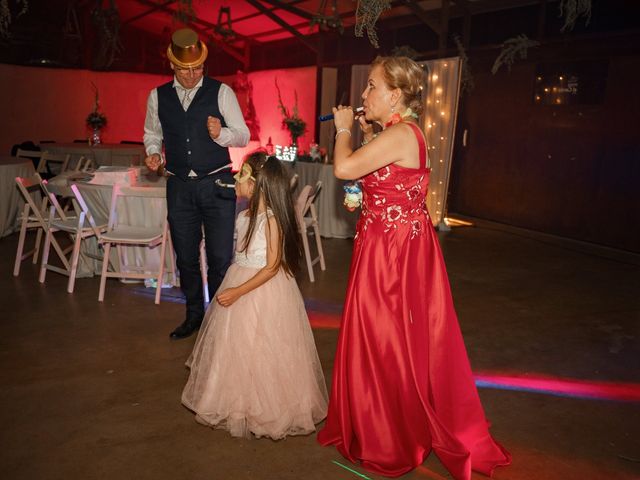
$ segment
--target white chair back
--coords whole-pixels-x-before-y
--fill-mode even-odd
[[[20,231],[13,272],[14,276],[18,276],[19,274],[22,261],[29,256],[33,256],[33,263],[36,264],[39,255],[42,236],[48,229],[48,221],[46,217],[47,208],[49,203],[46,193],[41,201],[36,200],[41,193],[43,193],[41,187],[42,179],[38,173],[28,178],[16,177],[15,181],[25,203],[22,214]],[[37,228],[37,235],[34,249],[25,253],[24,248],[27,230]],[[53,242],[56,253],[63,259],[65,255],[62,249],[57,242]]]
[[[296,172],[291,178],[290,183],[290,190],[293,192],[297,186],[299,178],[299,176]]]
[[[80,185],[75,183],[69,186],[74,198],[74,205],[78,213],[83,213],[86,219],[97,238],[99,239],[103,230],[99,226],[108,224],[106,209],[102,210],[94,207],[100,203],[91,202],[91,208],[84,196],[99,196],[104,195],[106,189],[102,186],[87,184]]]
[[[67,170],[71,155],[69,154],[54,154],[46,151],[41,154],[39,165],[36,169],[38,173],[56,174],[55,175],[62,173]]]
[[[318,181],[314,187],[310,185],[305,185],[302,189],[295,203],[295,210],[298,227],[302,240],[305,257],[310,281],[314,283],[315,279],[313,269],[313,265],[319,262],[323,272],[326,268],[325,259],[321,239],[319,227],[319,222],[316,209],[314,203],[318,196],[322,187],[322,182]],[[313,259],[311,255],[308,237],[310,227],[315,237],[318,256]]]
[[[78,163],[77,168],[78,171],[86,172],[90,172],[94,170],[95,170],[94,164],[94,160],[92,158],[86,157],[82,156],[84,157],[81,157]]]
[[[16,153],[16,157],[24,158],[30,160],[35,158],[40,159],[42,155],[43,152],[39,151],[34,151],[22,149],[18,148]]]
[[[49,202],[54,209],[54,211],[57,217],[65,221],[68,219],[68,212],[63,208],[58,199],[61,198],[72,198],[73,194],[71,188],[66,185],[51,184],[46,180],[41,180],[41,187],[43,191],[48,198]]]
[[[136,187],[122,186],[117,184],[113,186],[110,205],[107,231],[102,235],[100,240],[105,249],[105,259],[109,258],[111,246],[144,246],[150,248],[160,247],[160,259],[159,266],[154,270],[151,265],[136,266],[134,271],[132,266],[126,271],[120,268],[124,263],[120,257],[119,266],[114,265],[114,271],[108,272],[108,261],[103,262],[103,266],[98,300],[103,301],[107,278],[155,279],[157,281],[155,303],[160,304],[161,289],[164,281],[166,247],[171,244],[168,229],[168,222],[165,216],[161,226],[129,225],[120,222],[118,214],[118,203],[125,198],[153,199],[164,200],[166,193],[164,188],[158,187]]]

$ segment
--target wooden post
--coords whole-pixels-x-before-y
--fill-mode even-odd
[[[438,56],[441,57],[445,56],[447,47],[448,28],[450,9],[449,0],[442,0],[441,7],[441,15],[439,37],[439,41]]]
[[[542,40],[545,36],[546,14],[546,8],[547,0],[540,0],[539,3],[538,29],[537,36],[538,40]]]

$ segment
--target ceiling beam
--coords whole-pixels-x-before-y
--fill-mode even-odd
[[[471,24],[472,19],[472,15],[471,6],[469,0],[455,0],[455,4],[461,8],[464,14],[463,25],[463,34],[462,43],[465,49],[469,46],[470,42]]]
[[[149,0],[135,0],[139,3],[146,6],[156,7],[163,12],[173,17],[176,11],[169,7],[164,5],[159,5],[153,1]],[[204,20],[203,20],[196,16],[188,23],[193,26],[198,25],[202,28],[214,30],[217,25]],[[247,37],[235,32],[236,39],[243,41],[250,41],[250,37]],[[207,32],[208,35],[211,32]]]
[[[277,8],[277,9],[281,9],[293,14],[301,17],[306,19],[310,21],[314,16],[314,15],[306,11],[286,3],[279,0],[262,0],[267,3]],[[271,8],[270,11],[274,11]]]
[[[166,0],[164,3],[156,5],[148,10],[141,13],[130,18],[122,23],[123,26],[127,25],[136,21],[158,10],[168,6],[176,2],[178,0]]]
[[[537,37],[540,41],[545,35],[546,21],[546,12],[547,0],[540,0],[539,5],[538,28]]]
[[[238,34],[235,35],[239,39],[245,40],[245,50],[241,52],[226,43],[222,37],[215,32],[215,24],[210,23],[195,17],[189,24],[193,29],[204,37],[213,37],[216,41],[216,45],[231,56],[242,63],[245,69],[247,68],[247,56],[245,53],[248,46],[249,39]],[[148,6],[153,6],[157,7],[166,14],[172,15],[176,12],[167,6],[158,5],[149,0],[135,0],[139,3]]]
[[[441,0],[441,17],[440,21],[439,44],[439,55],[443,57],[446,52],[447,46],[447,40],[449,27],[450,9],[450,0]]]
[[[410,9],[412,13],[416,16],[434,32],[439,36],[441,31],[441,26],[430,17],[427,13],[418,3],[413,0],[405,0],[404,2],[406,6]]]
[[[259,12],[255,12],[239,17],[233,19],[234,22],[239,22],[253,18],[263,15],[263,14]],[[306,1],[307,0],[292,0],[288,5],[292,6],[299,3]],[[276,7],[271,7],[269,10],[273,11],[279,9]]]
[[[257,39],[257,38],[279,34],[286,30],[282,28],[279,28],[268,31],[265,31],[257,34],[253,34],[251,38]],[[356,10],[353,10],[345,12],[339,14],[340,19],[353,19],[353,23],[355,24],[355,20]],[[406,0],[395,0],[391,2],[391,7],[403,6]],[[303,28],[306,26],[310,26],[308,22],[302,22],[297,24],[293,25],[294,29]],[[235,21],[243,20],[249,18],[261,15],[258,13],[245,16]],[[308,1],[306,0],[294,0],[287,5],[292,5],[301,1]],[[319,33],[325,33],[320,31]]]
[[[300,41],[312,51],[317,54],[318,50],[316,46],[312,43],[303,35],[296,29],[282,19],[267,8],[262,5],[259,1],[255,0],[245,0],[255,8],[264,14],[273,21],[282,27]]]

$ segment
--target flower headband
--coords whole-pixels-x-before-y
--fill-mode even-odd
[[[236,173],[233,177],[238,184],[244,183],[250,179],[255,181],[255,177],[251,174],[253,173],[252,168],[248,163],[243,163],[241,170]]]

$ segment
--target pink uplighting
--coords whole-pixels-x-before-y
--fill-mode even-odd
[[[337,329],[340,327],[340,323],[341,319],[340,315],[320,313],[319,312],[309,311],[309,318],[312,328],[317,329]]]
[[[539,375],[502,375],[486,372],[474,374],[477,387],[494,388],[524,391],[579,398],[610,400],[621,401],[640,401],[640,384],[590,381],[566,378],[561,378]]]
[[[520,375],[513,373],[480,372],[474,374],[477,387],[521,391],[576,398],[617,401],[632,402],[640,402],[640,385],[631,383],[590,381],[568,378],[564,378],[532,374]],[[316,329],[339,329],[341,317],[337,314],[332,314],[309,310],[309,319],[312,327]]]

